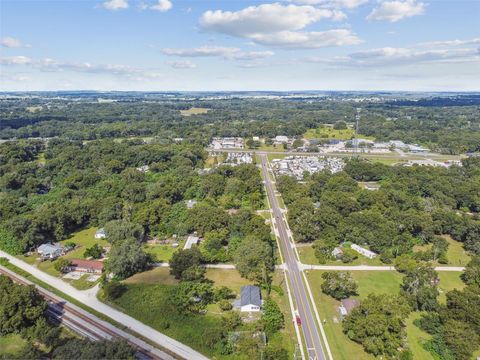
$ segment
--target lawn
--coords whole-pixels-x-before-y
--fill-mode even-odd
[[[181,115],[186,116],[197,115],[204,114],[209,113],[207,112],[211,109],[205,108],[201,108],[193,107],[187,110],[180,110]]]
[[[241,277],[237,270],[229,269],[213,269],[211,268],[206,270],[206,278],[213,281],[216,286],[225,286],[230,288],[235,291],[236,294],[239,294],[241,287],[247,285],[252,284],[252,282],[248,280]]]
[[[27,341],[22,338],[19,334],[12,334],[4,336],[0,336],[0,358],[4,358],[8,359],[10,356],[14,356],[19,354],[27,344]]]
[[[448,235],[442,236],[448,241],[449,245],[447,252],[448,264],[458,266],[465,266],[471,260],[471,256],[465,250],[462,243],[454,240]]]
[[[304,138],[309,139],[330,139],[345,140],[349,140],[353,138],[355,134],[354,128],[349,128],[342,130],[337,130],[333,129],[333,126],[327,125],[322,125],[315,129],[310,129],[304,134]],[[365,138],[364,135],[360,137]]]
[[[356,360],[361,360],[374,359],[374,356],[364,352],[362,346],[348,339],[342,330],[342,326],[339,319],[338,310],[339,302],[322,292],[320,286],[323,281],[321,277],[322,271],[307,271],[307,277],[311,286],[316,305],[318,309],[321,319],[325,319],[324,327],[326,334],[332,353],[334,359],[341,359],[348,360],[352,359],[352,353]],[[395,294],[399,292],[402,275],[393,271],[376,271],[374,272],[356,271],[351,274],[359,284],[359,299],[365,298],[369,293],[382,294]]]
[[[162,267],[158,267],[151,270],[139,273],[136,274],[126,280],[125,279],[125,283],[130,284],[158,284],[173,285],[179,282],[170,274],[169,268]]]
[[[446,302],[446,293],[450,291],[456,289],[461,290],[466,286],[463,282],[460,277],[462,272],[447,272],[438,272],[440,280],[438,285],[438,289],[440,293],[439,300],[440,303],[445,304]]]
[[[412,312],[408,318],[406,322],[407,334],[407,341],[411,350],[413,355],[413,359],[418,360],[434,360],[433,356],[428,351],[423,348],[423,344],[431,338],[431,335],[425,332],[412,323],[413,321],[421,317],[421,312]]]
[[[297,247],[298,252],[300,257],[300,261],[305,264],[320,265],[317,258],[315,256],[315,251],[312,245],[305,246],[301,246]],[[349,265],[353,266],[360,265],[384,265],[377,256],[375,259],[370,259],[364,256],[359,254],[357,259],[350,263],[345,264],[340,261],[334,260],[328,260],[325,265]]]
[[[262,151],[269,151],[280,152],[284,152],[285,150],[283,146],[283,144],[278,144],[266,145],[263,141],[258,149],[255,150]]]
[[[171,244],[166,245],[152,244],[145,244],[144,247],[145,252],[151,254],[155,256],[157,262],[168,262],[176,251],[183,248],[184,244],[185,241],[180,241],[178,247],[176,248],[172,247]]]
[[[271,161],[275,159],[283,159],[287,156],[288,156],[287,154],[283,155],[285,154],[267,154],[267,157],[269,161]]]
[[[464,248],[462,243],[457,241],[453,239],[448,235],[442,235],[442,237],[446,239],[449,245],[447,251],[448,265],[457,266],[464,266],[470,262],[471,257],[468,253]],[[414,247],[414,251],[424,251],[429,250],[432,246],[432,244],[427,244],[423,245],[417,245]],[[441,264],[437,262],[433,263],[437,266],[443,266],[446,264]]]

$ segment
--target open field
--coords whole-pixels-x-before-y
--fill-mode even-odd
[[[0,358],[8,359],[10,357],[18,355],[28,343],[18,334],[11,334],[4,336],[0,336]]]
[[[449,245],[447,251],[448,265],[457,266],[464,266],[470,262],[471,257],[468,253],[464,248],[462,243],[457,241],[453,239],[448,235],[442,235],[442,237],[446,239]],[[414,247],[414,251],[424,251],[429,250],[432,246],[432,244],[427,244],[423,245],[418,245]],[[438,263],[438,261],[434,261],[434,265],[441,266],[445,264]]]
[[[170,273],[169,268],[159,267],[144,272],[138,273],[127,279],[124,283],[131,284],[163,284],[168,285],[177,284],[178,282]]]
[[[456,289],[461,290],[466,286],[463,282],[460,277],[461,276],[461,272],[438,272],[440,280],[438,287],[440,294],[438,299],[441,304],[446,304],[446,293],[450,291]]]
[[[332,125],[322,125],[315,129],[310,129],[304,134],[304,138],[309,139],[330,139],[345,140],[349,140],[353,138],[355,134],[354,128],[349,128],[342,130],[335,130]],[[363,136],[360,137],[364,138]]]
[[[220,327],[222,313],[216,304],[208,305],[206,314],[182,315],[176,313],[169,301],[178,281],[171,276],[168,268],[156,268],[152,270],[137,274],[124,281],[127,286],[127,291],[119,298],[114,301],[114,305],[126,313],[176,339],[192,347],[210,357],[214,357],[218,359],[248,359],[243,355],[229,356],[222,355],[216,351],[209,348],[205,345],[205,335],[211,329]],[[278,272],[273,275],[274,289],[271,294],[272,298],[278,303],[285,315],[285,328],[270,338],[270,342],[281,345],[287,349],[289,353],[293,354],[295,346],[295,335],[287,297],[282,274]],[[214,286],[227,286],[238,295],[241,287],[252,283],[241,277],[236,270],[222,269],[207,269],[206,278],[214,282]],[[262,289],[262,294],[265,298],[266,294]]]
[[[267,145],[263,142],[262,142],[260,147],[256,150],[261,151],[269,151],[280,152],[284,152],[285,150],[283,146],[283,144],[277,144]]]
[[[204,114],[209,113],[207,112],[211,109],[205,108],[199,108],[193,107],[187,110],[180,110],[181,115],[186,116],[197,115]]]

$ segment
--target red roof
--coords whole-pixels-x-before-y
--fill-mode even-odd
[[[91,260],[73,259],[71,260],[72,266],[79,268],[90,269],[95,270],[102,271],[104,266],[103,262],[99,261]]]

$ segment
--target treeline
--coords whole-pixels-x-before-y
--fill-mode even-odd
[[[463,242],[465,249],[480,255],[480,222],[477,215],[480,209],[479,187],[480,159],[468,159],[463,161],[463,167],[454,167],[448,168],[387,166],[354,159],[349,161],[344,171],[334,174],[323,172],[314,174],[301,184],[291,177],[279,177],[277,183],[288,209],[288,220],[297,242],[314,242],[317,256],[322,263],[331,258],[331,251],[342,242],[349,242],[368,246],[372,250],[380,254],[382,261],[389,263],[402,254],[409,254],[427,260],[447,261],[445,255],[448,244],[440,235],[449,234],[456,240]],[[377,191],[363,190],[356,181],[379,181],[382,187]],[[413,254],[413,246],[431,243],[431,250]]]
[[[80,339],[50,321],[46,316],[47,304],[32,284],[27,286],[13,283],[8,277],[0,275],[0,336],[18,334],[26,341],[26,345],[21,350],[19,354],[0,357],[8,360],[17,359],[21,360],[28,359],[51,359],[58,360],[78,358],[87,359],[134,359],[134,350],[124,341],[118,340],[93,342],[86,339]]]

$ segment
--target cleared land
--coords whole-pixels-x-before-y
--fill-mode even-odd
[[[355,135],[354,129],[350,127],[346,129],[338,130],[334,129],[332,125],[322,125],[315,129],[310,129],[304,134],[304,138],[309,139],[331,139],[344,140],[348,140],[352,139]],[[361,138],[374,139],[373,137],[369,137],[361,135],[358,136]]]
[[[204,114],[209,113],[207,112],[211,109],[205,108],[201,108],[193,107],[187,110],[180,110],[181,115],[186,116],[197,115]]]
[[[206,314],[184,315],[178,314],[169,302],[177,282],[169,273],[169,268],[157,268],[152,270],[137,274],[124,281],[127,286],[127,291],[119,298],[115,300],[114,305],[126,313],[147,324],[211,357],[219,359],[248,359],[245,355],[235,355],[225,356],[205,346],[205,334],[212,329],[221,327],[221,319],[222,313],[216,304],[208,305]],[[270,296],[278,303],[285,315],[286,328],[273,336],[268,340],[272,343],[280,344],[293,354],[295,341],[293,325],[282,277],[279,272],[273,275],[273,290]],[[206,278],[214,282],[214,286],[226,286],[232,289],[238,295],[241,287],[252,283],[241,277],[236,270],[218,269],[207,269]],[[267,295],[262,290],[263,296]]]
[[[185,241],[181,240],[183,241],[179,241],[179,246],[175,248],[170,244],[145,244],[144,247],[145,252],[151,254],[155,256],[157,262],[169,262],[174,253],[179,250],[183,248]]]

